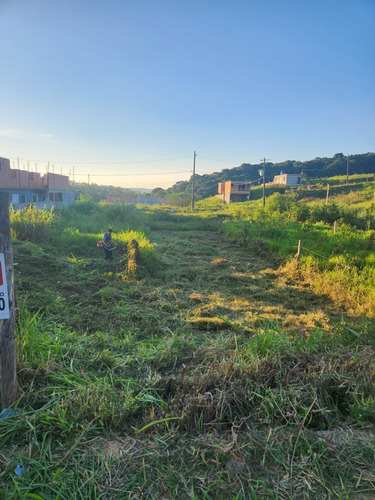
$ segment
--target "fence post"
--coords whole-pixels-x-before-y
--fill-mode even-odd
[[[1,299],[0,310],[0,367],[1,383],[0,381],[2,407],[5,408],[14,403],[16,399],[18,387],[16,375],[16,356],[15,333],[15,311],[14,288],[13,265],[13,256],[9,216],[9,197],[8,193],[0,192],[0,217],[2,221],[0,228],[0,252],[5,269],[1,269],[0,284],[2,284],[4,289]]]
[[[296,259],[298,263],[300,261],[301,253],[301,240],[299,240],[298,243],[298,247],[296,255]]]
[[[337,230],[337,221],[335,221],[334,224],[334,234],[336,234]]]
[[[329,189],[330,187],[328,183],[327,186],[326,199],[325,204],[328,204],[329,200]]]

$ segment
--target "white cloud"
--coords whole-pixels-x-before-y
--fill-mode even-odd
[[[5,130],[0,130],[0,137],[12,138],[17,139],[29,139],[52,138],[53,136],[52,134],[36,132],[33,132],[21,129],[3,129]]]

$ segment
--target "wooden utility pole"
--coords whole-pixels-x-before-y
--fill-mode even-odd
[[[263,162],[264,162],[263,171],[263,200],[262,202],[264,208],[265,206],[265,164],[266,160],[264,157]]]
[[[267,159],[265,158],[264,158],[260,161],[263,161],[263,207],[265,207],[265,173],[266,163]]]
[[[196,155],[196,151],[194,151],[193,164],[193,168],[192,185],[192,192],[191,205],[191,209],[194,210],[195,205],[194,205],[195,187],[195,167]]]
[[[347,155],[347,162],[346,177],[346,185],[348,185],[348,181],[349,169],[349,155]]]
[[[9,197],[8,193],[0,192],[0,216],[2,223],[0,227],[0,330],[0,349],[1,399],[2,407],[6,408],[15,402],[17,395],[17,391],[18,387],[16,375],[16,356],[15,333],[15,308],[14,289],[13,266],[13,256],[9,216]]]

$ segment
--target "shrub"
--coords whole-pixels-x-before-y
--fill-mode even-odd
[[[30,241],[34,242],[43,240],[47,238],[51,227],[56,218],[53,206],[50,210],[40,209],[31,204],[19,211],[14,210],[12,204],[10,207],[10,220],[12,237],[22,240]]]
[[[305,204],[300,202],[301,203],[293,203],[293,204],[290,210],[291,219],[294,220],[301,222],[305,222],[308,221],[310,213],[309,207]]]

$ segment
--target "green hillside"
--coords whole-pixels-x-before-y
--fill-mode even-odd
[[[265,171],[266,183],[271,182],[274,176],[279,174],[281,170],[290,173],[303,173],[303,178],[304,182],[309,183],[321,178],[346,175],[347,169],[347,157],[341,153],[337,153],[333,158],[316,158],[312,160],[303,162],[291,160],[280,163],[275,163],[267,162]],[[237,167],[230,169],[225,169],[212,174],[200,175],[195,175],[195,191],[198,198],[205,198],[217,194],[217,183],[229,180],[237,182],[249,182],[254,181],[255,186],[259,177],[258,170],[264,166],[259,164],[254,165],[245,163]],[[367,153],[365,154],[351,155],[349,158],[349,174],[375,174],[375,153]],[[185,195],[190,197],[192,186],[190,181],[181,181],[166,190],[159,188],[152,191],[151,196],[163,196],[173,197]]]

